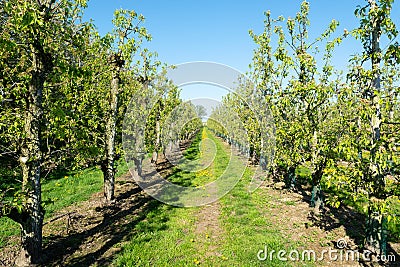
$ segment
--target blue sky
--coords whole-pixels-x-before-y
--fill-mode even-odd
[[[301,0],[248,0],[244,1],[210,0],[195,1],[189,0],[90,0],[85,13],[85,20],[92,17],[101,35],[112,30],[113,11],[118,8],[133,9],[138,13],[143,14],[146,19],[145,26],[154,38],[148,46],[150,50],[157,52],[161,61],[170,64],[176,64],[193,61],[211,61],[228,65],[242,72],[248,71],[248,66],[251,61],[255,46],[248,34],[249,29],[253,29],[255,33],[261,33],[263,28],[264,11],[271,10],[272,18],[281,15],[285,17],[294,17],[300,6]],[[366,1],[362,0],[310,0],[310,37],[316,37],[323,31],[333,18],[340,22],[337,34],[342,34],[344,29],[352,29],[358,26],[358,21],[354,14],[354,10],[357,5],[365,5]],[[345,40],[340,47],[336,50],[333,64],[339,68],[344,69],[350,55],[361,50],[361,46],[354,40]],[[398,0],[394,5],[392,16],[400,28],[400,5]],[[194,89],[193,85],[189,92],[183,88],[183,95],[189,99]],[[202,85],[204,91],[212,95],[204,95],[204,97],[213,96],[213,90]],[[220,97],[221,91],[215,89],[215,97]]]

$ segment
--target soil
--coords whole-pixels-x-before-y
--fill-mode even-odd
[[[220,225],[219,219],[220,213],[220,205],[218,201],[213,203],[205,206],[196,214],[196,220],[195,218],[196,225],[195,234],[200,237],[197,244],[200,247],[207,247],[207,251],[204,253],[203,258],[199,259],[202,261],[204,257],[205,258],[215,256],[219,257],[223,255],[218,251],[219,245],[223,239],[224,232]]]

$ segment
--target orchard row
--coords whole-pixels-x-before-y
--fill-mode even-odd
[[[388,222],[394,235],[399,235],[400,155],[400,86],[399,81],[400,45],[395,40],[399,33],[391,18],[393,0],[369,1],[366,6],[357,8],[354,13],[360,22],[358,28],[337,34],[338,22],[334,20],[318,38],[311,40],[308,36],[310,26],[308,2],[303,2],[299,12],[292,18],[272,19],[270,12],[265,12],[264,31],[258,35],[251,31],[250,34],[257,46],[248,76],[252,82],[241,79],[236,90],[224,98],[222,105],[215,109],[207,126],[249,157],[252,162],[261,164],[276,181],[285,181],[288,188],[295,188],[299,180],[295,173],[305,169],[312,187],[310,206],[319,211],[324,203],[324,191],[330,191],[325,202],[336,209],[343,201],[350,202],[367,215],[365,242],[366,247],[378,253],[386,254],[386,231]],[[360,41],[364,51],[348,59],[349,68],[344,72],[331,64],[335,49],[350,37]],[[384,45],[381,40],[388,40]]]
[[[16,264],[24,266],[40,262],[42,251],[42,229],[45,210],[41,198],[41,181],[53,172],[62,169],[70,170],[100,165],[104,176],[104,195],[106,203],[113,200],[116,160],[122,156],[122,136],[125,111],[130,102],[139,109],[152,111],[147,113],[145,131],[139,134],[148,149],[142,153],[151,156],[156,161],[159,153],[164,151],[170,143],[191,137],[202,125],[200,118],[194,119],[195,107],[190,103],[183,103],[179,96],[179,90],[165,76],[166,67],[156,60],[157,55],[146,48],[147,43],[151,41],[151,36],[143,25],[144,17],[134,11],[115,10],[112,32],[101,37],[93,24],[82,20],[83,11],[87,4],[85,0],[40,0],[10,0],[0,2],[0,159],[1,192],[0,199],[0,216],[7,216],[21,225],[21,252]],[[181,109],[174,114],[187,124],[171,126],[167,136],[161,130],[169,115],[178,105]],[[138,167],[144,157],[139,157]],[[131,123],[135,123],[134,118],[130,116]]]

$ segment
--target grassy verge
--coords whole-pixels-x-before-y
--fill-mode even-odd
[[[272,224],[267,216],[259,212],[265,210],[265,206],[268,202],[268,198],[261,189],[251,193],[248,192],[247,187],[252,179],[253,171],[249,166],[244,173],[242,178],[232,191],[220,200],[222,207],[221,222],[227,235],[223,247],[223,253],[227,258],[223,266],[290,266],[290,262],[281,261],[275,256],[271,259],[266,259],[266,261],[261,261],[256,257],[258,252],[266,248],[269,252],[273,250],[278,251],[283,249],[289,251],[294,248],[290,241],[283,237]],[[226,163],[224,161],[214,161],[216,173],[218,176],[223,170]],[[225,150],[225,157],[229,153],[229,149],[228,145],[219,142],[219,146],[221,146],[221,150]],[[302,266],[312,266],[312,263],[303,262]],[[211,137],[215,140],[217,138]]]
[[[284,248],[290,249],[290,242],[286,239],[272,226],[267,217],[258,211],[266,201],[261,193],[250,194],[247,190],[246,186],[252,178],[252,170],[247,168],[242,178],[234,189],[217,202],[209,206],[190,208],[177,208],[159,203],[158,208],[148,213],[145,219],[134,227],[132,237],[129,241],[122,246],[122,250],[114,261],[114,266],[253,266],[289,266],[288,262],[279,261],[275,258],[271,261],[265,262],[257,260],[257,253],[266,247],[277,251]],[[215,158],[212,164],[203,170],[195,172],[180,172],[176,170],[170,178],[178,182],[182,179],[189,182],[194,187],[214,180],[224,172],[230,161],[240,160],[235,156],[231,159],[229,147],[204,129],[201,140],[210,139],[215,143]],[[206,160],[211,154],[211,147],[206,142],[202,142],[199,150],[193,147],[200,145],[196,140],[185,154],[194,159]],[[210,227],[205,227],[204,231],[199,231],[198,227],[213,214],[206,213],[211,208],[218,223],[212,234]],[[205,213],[205,218],[201,218],[200,214]],[[200,153],[197,156],[191,153]]]
[[[44,181],[42,185],[42,198],[44,203],[44,207],[46,211],[45,220],[50,218],[54,213],[63,208],[89,199],[91,195],[102,190],[103,180],[102,171],[98,168],[89,168],[81,171],[69,173],[60,177],[52,177],[49,179]],[[0,248],[5,246],[9,237],[19,235],[19,225],[7,217],[2,217],[0,220]],[[117,178],[128,171],[125,161],[120,160],[117,169]]]

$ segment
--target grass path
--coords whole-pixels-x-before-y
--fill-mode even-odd
[[[259,204],[263,201],[260,194],[250,194],[246,188],[251,179],[252,171],[249,167],[234,189],[218,201],[202,207],[190,208],[176,208],[164,205],[160,205],[156,212],[151,212],[146,219],[136,226],[131,239],[125,243],[114,261],[114,265],[119,266],[264,266],[288,266],[288,262],[273,261],[268,263],[257,260],[257,252],[267,246],[273,247],[278,250],[282,248],[290,248],[289,241],[282,236],[273,226],[266,215],[259,212]],[[187,172],[183,173],[178,172],[174,175],[186,181],[190,180],[194,186],[200,186],[210,182],[223,173],[230,160],[241,160],[236,155],[234,159],[230,159],[230,148],[205,129],[202,134],[202,140],[210,139],[214,142],[201,142],[199,156],[208,161],[210,155],[215,154],[215,158],[212,164],[205,169],[194,173]],[[192,148],[198,146],[199,139],[192,144]],[[212,151],[215,143],[216,153]]]

